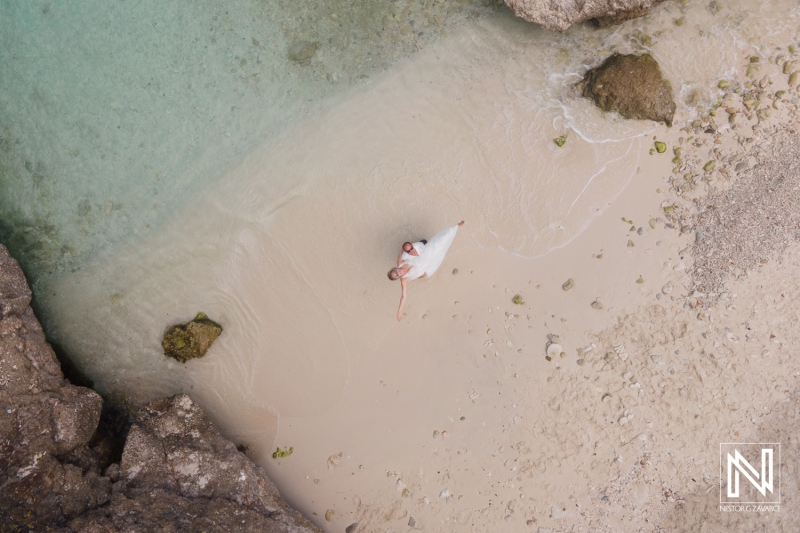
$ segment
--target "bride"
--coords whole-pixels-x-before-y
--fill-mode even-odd
[[[399,265],[388,272],[388,278],[393,281],[400,279],[402,292],[396,320],[401,321],[403,308],[406,297],[406,288],[408,281],[432,276],[440,266],[455,237],[458,228],[464,224],[463,219],[458,224],[442,230],[429,239],[426,244],[418,243],[404,243],[398,261]]]

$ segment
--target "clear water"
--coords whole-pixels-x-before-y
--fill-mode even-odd
[[[497,12],[498,2],[429,2],[380,0],[368,3],[300,1],[171,2],[143,1],[19,2],[3,0],[0,4],[0,235],[33,277],[81,267],[102,251],[109,251],[155,230],[209,182],[218,178],[289,123],[319,112],[327,99],[367,80],[471,18]]]

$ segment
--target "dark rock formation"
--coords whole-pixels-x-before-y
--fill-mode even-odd
[[[504,0],[515,15],[540,25],[549,30],[564,31],[571,25],[585,21],[591,21],[601,26],[605,26],[615,24],[644,15],[656,5],[665,0],[561,0],[557,1],[549,0]]]
[[[600,66],[587,72],[579,86],[584,97],[591,98],[604,111],[614,111],[629,119],[648,119],[663,122],[671,127],[676,108],[670,83],[663,76],[657,62],[648,54],[638,55],[627,55],[613,54]]]
[[[163,337],[162,345],[165,355],[184,363],[190,359],[203,357],[212,344],[223,331],[221,325],[211,320],[203,313],[198,313],[195,319],[187,323],[170,327]]]
[[[264,472],[219,434],[203,411],[185,394],[157,400],[137,411],[119,463],[106,431],[98,429],[103,401],[93,390],[72,385],[63,378],[57,359],[30,307],[31,294],[20,268],[0,243],[0,480],[0,531],[107,532],[211,531],[304,533],[318,531],[310,522],[286,505]]]

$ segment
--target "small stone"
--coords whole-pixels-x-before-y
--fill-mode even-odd
[[[559,147],[563,147],[567,140],[567,134],[565,133],[558,137],[553,139],[554,143]]]
[[[633,241],[629,239],[627,242],[627,247],[634,247],[635,245]]]
[[[783,68],[783,73],[786,74],[790,74],[793,70],[795,65],[793,61],[788,61],[784,63]]]
[[[560,354],[560,358],[564,359],[565,358],[567,357],[567,353],[562,351]]]
[[[668,294],[673,291],[673,287],[671,283],[666,283],[662,288],[662,293],[667,294]]]
[[[310,62],[319,47],[319,43],[304,41],[296,41],[289,47],[288,54],[289,59],[295,62],[302,64]]]
[[[512,303],[516,305],[522,305],[525,303],[524,302],[520,294],[516,294],[512,299]]]
[[[659,153],[663,153],[665,152],[667,147],[666,143],[659,141],[655,141],[654,145],[657,152]]]
[[[576,363],[580,366],[583,366],[585,363],[585,361],[582,357],[581,359],[577,359]]]
[[[641,227],[639,227],[636,231],[637,234],[641,236],[643,233],[643,228]]]
[[[562,284],[562,290],[567,291],[571,290],[574,286],[574,282],[573,278],[570,278]]]
[[[326,521],[330,522],[335,514],[335,510],[331,509],[326,510],[326,511],[324,516]]]
[[[454,275],[458,274],[459,271],[458,268],[453,268],[452,273]]]
[[[345,532],[346,533],[355,533],[357,529],[359,523],[355,522],[346,527]]]
[[[718,84],[718,88],[723,89],[727,89],[731,86],[729,82],[725,80],[721,80]]]
[[[656,219],[652,218],[649,221],[649,227],[650,225],[651,229],[655,229],[656,227],[656,223],[657,223]]]
[[[640,275],[638,279],[636,281],[637,284],[643,284],[644,282],[644,280],[642,276]]]
[[[435,438],[439,437],[440,433],[439,430],[434,430],[433,433],[433,438]]]
[[[789,75],[788,82],[789,86],[791,87],[795,86],[798,82],[798,76],[800,76],[800,71],[796,71]]]
[[[714,169],[715,164],[715,160],[710,160],[705,164],[703,168],[705,172],[709,172]]]
[[[596,300],[591,303],[591,307],[597,310],[601,310],[603,309],[603,305],[602,304],[599,300]]]
[[[410,517],[408,522],[408,526],[412,528],[414,528],[416,524],[415,519],[412,517]]]

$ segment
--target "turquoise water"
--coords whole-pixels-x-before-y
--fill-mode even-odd
[[[33,278],[81,267],[100,253],[107,253],[154,231],[209,182],[221,176],[255,148],[290,124],[319,112],[330,98],[361,84],[470,19],[497,12],[501,2],[380,0],[366,3],[306,1],[158,2],[154,0],[74,1],[53,2],[1,0],[0,5],[0,237]]]

